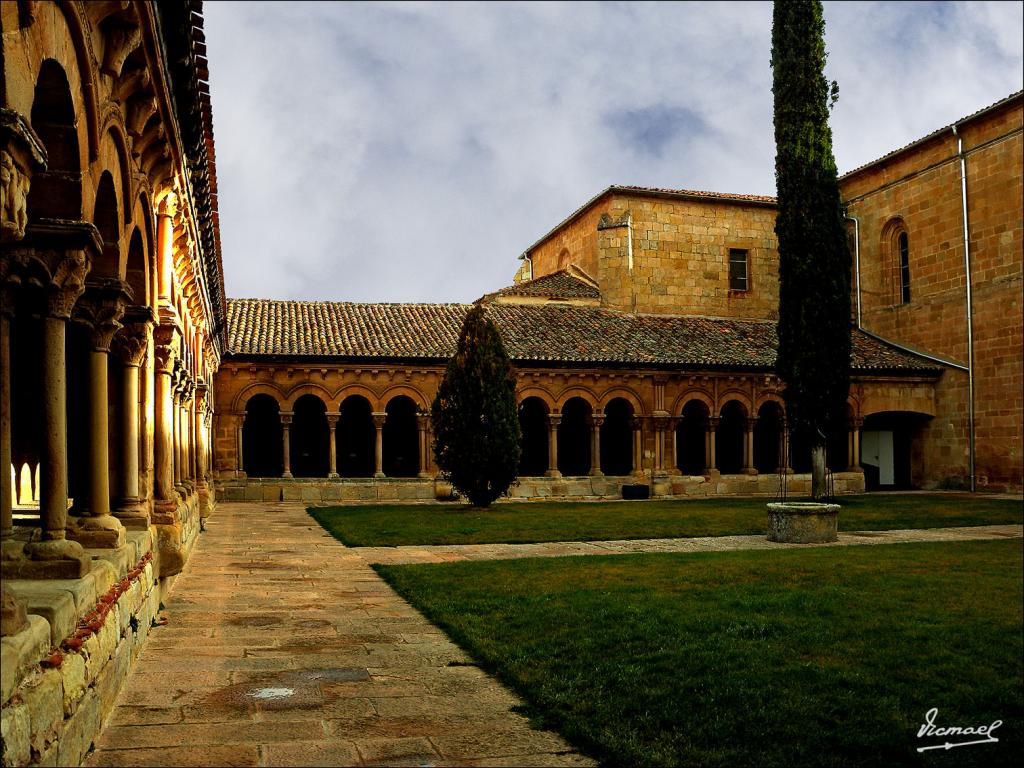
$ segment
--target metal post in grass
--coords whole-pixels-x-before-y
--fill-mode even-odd
[[[839,89],[825,78],[824,13],[819,0],[789,0],[773,4],[772,54],[777,197],[776,231],[779,251],[779,302],[777,374],[785,384],[786,418],[792,429],[811,444],[812,482],[811,495],[816,503],[826,497],[825,454],[828,431],[845,422],[851,343],[850,289],[851,261],[842,210],[828,116]],[[837,504],[811,507],[804,504],[769,504],[769,539],[777,541],[835,541]]]

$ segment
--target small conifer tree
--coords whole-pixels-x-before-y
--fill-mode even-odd
[[[461,331],[456,353],[450,360],[432,406],[433,448],[438,466],[456,489],[475,506],[486,507],[505,492],[516,479],[520,456],[520,429],[515,394],[514,372],[497,328],[485,315],[484,308],[477,304],[467,315]]]
[[[772,54],[777,195],[778,201],[776,224],[779,254],[779,304],[777,373],[784,383],[788,425],[794,434],[801,435],[812,447],[812,497],[819,498],[825,494],[825,449],[828,431],[845,428],[851,346],[850,309],[851,258],[844,223],[828,117],[839,90],[834,81],[830,86],[825,77],[824,15],[819,0],[777,0],[773,7]]]

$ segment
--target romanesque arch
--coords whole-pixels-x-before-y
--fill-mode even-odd
[[[341,410],[343,404],[347,398],[355,396],[360,397],[366,402],[369,408],[369,412],[379,412],[381,408],[377,394],[368,387],[358,384],[348,384],[340,389],[334,396],[334,401],[338,403],[338,409]]]
[[[600,468],[605,475],[622,476],[630,474],[633,470],[633,420],[636,415],[635,405],[623,397],[614,397],[604,405],[604,421],[600,428]]]
[[[601,393],[599,410],[603,410],[607,411],[607,405],[611,402],[617,399],[621,400],[629,404],[633,416],[639,417],[645,415],[645,410],[642,398],[637,393],[630,389],[623,387],[616,387]]]
[[[565,405],[571,400],[578,399],[586,403],[589,409],[589,413],[592,413],[598,409],[597,399],[590,390],[580,387],[573,386],[562,391],[559,395],[556,401],[556,410],[564,410]]]
[[[521,451],[519,475],[524,477],[543,476],[548,468],[549,405],[540,397],[532,395],[521,400],[518,406],[518,411],[521,434]]]
[[[591,419],[593,411],[591,401],[580,396],[575,396],[563,401],[560,413],[561,417],[557,432],[558,448],[558,469],[563,476],[580,476],[589,474],[591,467]]]
[[[707,438],[710,413],[709,405],[705,396],[692,396],[684,402],[679,412],[680,418],[677,426],[676,439],[677,454],[676,458],[677,468],[685,475],[703,475],[709,464],[707,453]]]
[[[249,477],[280,477],[283,472],[283,455],[282,428],[278,401],[268,394],[258,392],[246,400],[243,428],[243,469]]]
[[[339,418],[336,430],[337,454],[337,472],[342,477],[372,477],[375,469],[375,449],[376,429],[373,421],[371,401],[363,394],[352,393],[345,396],[339,404]]]
[[[120,243],[121,231],[117,195],[112,174],[105,170],[101,175],[96,193],[94,210],[92,220],[100,234],[102,241],[102,255],[92,266],[90,275],[98,277],[118,278],[120,265]]]
[[[404,396],[411,400],[418,411],[422,413],[428,412],[430,400],[421,392],[417,389],[404,385],[394,385],[383,391],[380,397],[380,403],[385,405],[397,396]]]
[[[325,412],[327,409],[327,403],[330,403],[332,399],[328,390],[320,385],[310,382],[303,382],[296,385],[287,391],[284,398],[282,407],[284,411],[294,410],[296,403],[305,396],[310,395],[320,400],[325,405]]]
[[[82,218],[82,163],[74,102],[65,70],[54,58],[42,62],[36,82],[30,120],[34,130],[42,141],[48,156],[47,171],[35,173],[29,191],[27,209],[31,219],[47,218],[77,220]]]
[[[416,477],[419,472],[419,439],[417,419],[418,405],[408,394],[398,394],[389,399],[385,407],[386,417],[382,428],[383,452],[383,473],[389,477]]]
[[[329,428],[326,416],[326,407],[324,401],[315,394],[302,394],[291,403],[292,421],[290,428],[290,459],[291,471],[294,477],[327,477],[329,469]]]
[[[716,448],[715,465],[722,474],[737,474],[743,471],[744,466],[747,412],[744,403],[737,399],[729,399],[722,406],[716,437]]]

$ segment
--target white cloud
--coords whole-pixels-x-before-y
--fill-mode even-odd
[[[770,53],[770,3],[516,3],[287,3],[205,3],[218,165],[219,204],[227,288],[231,296],[378,301],[467,301],[510,282],[520,252],[580,204],[611,182],[766,194],[774,191]],[[840,81],[840,100],[831,118],[840,170],[863,164],[1022,87],[1021,2],[984,4],[838,3],[826,5],[829,76]],[[679,114],[700,131],[669,131],[658,119]],[[662,143],[659,151],[629,143],[645,136]],[[650,131],[623,125],[630,118],[655,122]]]

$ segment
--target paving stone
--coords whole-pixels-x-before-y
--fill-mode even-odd
[[[533,731],[526,720],[508,710],[520,700],[477,668],[446,666],[451,661],[469,658],[389,588],[354,550],[347,549],[312,523],[302,504],[275,502],[220,503],[165,603],[169,625],[154,628],[87,765],[369,765],[480,765],[481,743],[491,731],[502,733],[503,744],[522,738],[517,754],[537,755],[550,745],[591,765],[555,734]],[[432,740],[444,737],[450,754],[441,755]],[[466,755],[457,754],[459,744],[465,744]]]

